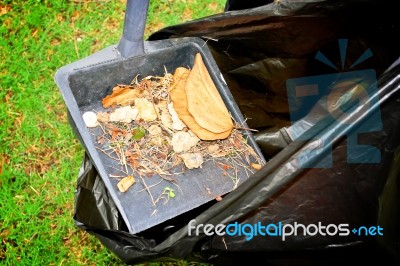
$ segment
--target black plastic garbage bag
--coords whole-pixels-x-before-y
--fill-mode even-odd
[[[213,202],[136,235],[129,234],[117,209],[89,158],[85,156],[78,180],[74,218],[77,225],[94,234],[109,249],[125,262],[131,264],[142,262],[178,259],[196,260],[219,264],[243,265],[251,257],[272,265],[312,265],[346,263],[360,263],[384,258],[398,263],[400,247],[399,217],[400,123],[400,67],[395,63],[400,55],[397,37],[400,31],[394,6],[390,1],[280,1],[253,8],[238,1],[228,1],[225,13],[167,28],[153,34],[148,40],[193,36],[205,39],[223,75],[249,126],[260,131],[255,138],[269,160],[265,166],[220,202]],[[348,119],[352,123],[338,123],[328,114],[341,108],[330,109],[330,92],[326,91],[311,101],[291,101],[287,81],[316,80],[309,77],[321,77],[321,83],[329,79],[332,89],[342,81],[342,73],[354,72],[363,73],[364,69],[374,70],[376,82],[368,83],[367,97],[358,98],[359,87],[364,85],[358,76],[350,75],[348,81],[354,84],[344,98],[344,108],[338,117]],[[230,225],[236,236],[207,235],[202,229],[197,236],[193,228],[189,236],[189,222],[192,228],[199,224]],[[277,233],[285,224],[300,227],[298,235],[288,235],[285,239]],[[270,235],[256,234],[255,225],[270,225]],[[371,56],[358,64],[354,64],[369,49]],[[320,152],[308,152],[316,145]],[[366,106],[369,112],[358,112]],[[246,227],[244,231],[239,230],[239,225]]]

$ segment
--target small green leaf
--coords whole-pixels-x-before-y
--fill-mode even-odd
[[[169,197],[172,198],[176,197],[175,196],[175,194],[173,190],[172,189],[169,193]]]
[[[146,134],[146,130],[143,128],[139,126],[135,126],[132,130],[132,139],[135,140],[139,140],[145,136]]]
[[[164,191],[171,191],[172,189],[171,188],[167,186],[168,187],[165,187]]]

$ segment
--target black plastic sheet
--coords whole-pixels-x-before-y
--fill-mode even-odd
[[[385,257],[393,262],[399,260],[400,242],[399,221],[399,203],[400,79],[400,66],[392,65],[400,56],[398,37],[400,32],[395,7],[390,1],[281,1],[250,9],[240,1],[227,1],[227,12],[202,19],[166,28],[153,34],[148,40],[193,36],[203,38],[207,43],[242,113],[248,118],[247,123],[252,128],[260,130],[256,139],[269,161],[266,166],[219,202],[214,202],[136,235],[128,234],[119,214],[98,174],[86,155],[79,176],[76,197],[75,221],[77,225],[96,235],[102,243],[126,263],[134,263],[178,259],[196,260],[220,264],[240,265],[249,260],[249,255],[271,265],[311,265],[367,262],[373,259]],[[381,159],[379,163],[347,163],[347,135],[366,124],[372,117],[357,117],[356,122],[346,126],[339,126],[328,122],[322,112],[316,119],[310,119],[310,114],[304,118],[313,121],[311,127],[315,135],[329,140],[332,151],[327,148],[316,156],[310,156],[308,164],[312,166],[332,152],[332,168],[301,168],[294,158],[312,144],[312,140],[294,141],[281,130],[292,126],[286,88],[286,80],[316,75],[331,74],[338,72],[314,59],[317,52],[321,51],[337,66],[341,65],[337,39],[349,39],[345,66],[349,67],[366,49],[371,49],[373,56],[351,70],[375,69],[377,79],[377,90],[369,102],[380,112],[382,127],[379,131],[361,134],[358,141],[379,148]],[[346,237],[333,236],[291,237],[284,241],[279,238],[259,236],[247,241],[245,236],[226,237],[199,235],[188,235],[187,225],[194,218],[197,224],[259,223],[267,224],[276,222],[311,224],[348,224],[352,227],[381,225],[384,229],[384,235],[379,237],[350,235]],[[229,9],[243,9],[235,12]],[[316,106],[309,106],[308,112]],[[359,156],[369,157],[367,153]]]

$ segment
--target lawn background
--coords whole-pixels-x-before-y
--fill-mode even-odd
[[[73,222],[74,194],[77,175],[83,156],[83,149],[74,136],[67,120],[66,108],[53,78],[57,69],[118,42],[121,35],[126,1],[120,0],[52,0],[47,1],[35,0],[1,0],[0,5],[0,197],[0,265],[117,265],[122,264],[118,258],[102,246],[98,239],[75,227]],[[150,4],[145,36],[166,26],[222,12],[225,0],[152,0]],[[183,260],[178,264],[185,265]]]

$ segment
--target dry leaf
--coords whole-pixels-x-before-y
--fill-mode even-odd
[[[135,182],[135,180],[133,176],[127,176],[118,182],[117,186],[120,192],[126,192]]]
[[[186,82],[190,72],[188,69],[181,67],[177,68],[174,74],[174,81],[172,85],[172,89],[170,92],[170,96],[173,103],[178,116],[194,134],[198,137],[203,140],[212,140],[223,139],[227,138],[230,134],[230,129],[229,131],[217,134],[209,131],[199,126],[193,117],[189,112],[187,108],[187,96],[185,90]]]
[[[148,122],[156,120],[158,116],[157,115],[155,107],[152,102],[151,102],[145,98],[137,98],[133,101],[135,102],[135,106],[138,108],[139,112],[137,119],[143,119],[143,120]]]
[[[262,165],[257,163],[250,163],[250,165],[253,169],[258,170],[260,170],[262,167]]]
[[[123,136],[127,134],[126,130],[124,130],[109,123],[105,124],[107,130],[111,137],[111,140],[115,140],[118,136]]]
[[[148,144],[151,146],[159,146],[159,147],[166,143],[166,141],[165,137],[161,134],[162,135],[151,136],[149,140],[148,139]]]
[[[116,105],[131,105],[134,103],[134,99],[138,97],[140,95],[140,91],[139,90],[124,86],[117,86],[113,88],[113,90],[112,94],[107,96],[102,100],[102,104],[104,108],[107,108]]]
[[[198,124],[203,128],[214,133],[222,133],[228,131],[230,132],[233,128],[233,124],[229,113],[225,105],[204,64],[200,53],[197,53],[195,57],[194,65],[187,79],[185,90],[187,97],[188,110]]]
[[[201,153],[184,153],[179,156],[182,158],[185,165],[188,169],[190,169],[199,168],[203,163],[204,162],[203,157]]]
[[[110,118],[110,114],[105,112],[98,112],[97,115],[97,120],[100,122],[104,123],[109,122]]]
[[[110,115],[109,120],[113,122],[118,122],[129,123],[136,119],[136,116],[137,118],[139,112],[138,108],[133,108],[130,106],[125,106],[115,109]]]

